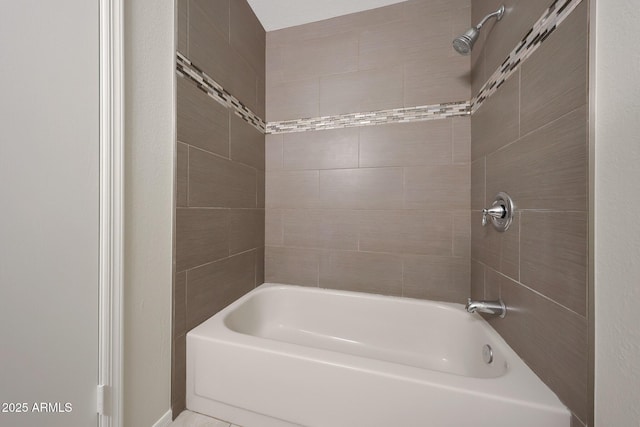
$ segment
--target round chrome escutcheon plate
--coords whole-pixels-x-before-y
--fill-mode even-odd
[[[485,363],[490,364],[493,362],[493,353],[492,349],[490,345],[487,344],[483,346],[482,352],[482,356]]]

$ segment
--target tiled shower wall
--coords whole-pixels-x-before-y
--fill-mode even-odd
[[[489,320],[509,344],[574,413],[573,426],[586,425],[590,416],[588,381],[588,330],[587,288],[588,236],[587,164],[588,160],[587,85],[588,2],[583,1],[574,11],[495,93],[472,115],[471,178],[472,240],[471,259],[471,293],[476,298],[503,298],[509,310],[506,318]],[[502,21],[485,26],[472,55],[472,86],[475,94],[551,2],[506,0],[507,12]],[[498,191],[506,191],[515,201],[517,212],[514,223],[506,233],[499,233],[491,227],[482,228],[480,210],[490,205]],[[473,23],[500,6],[500,1],[472,0]]]
[[[264,135],[225,106],[221,105],[184,77],[177,76],[177,136],[175,258],[175,271],[173,308],[172,409],[175,417],[185,408],[185,333],[264,281]],[[265,32],[245,0],[178,0],[178,50],[208,75],[224,86],[226,90],[259,115],[264,118]]]
[[[470,117],[457,117],[420,122],[270,135],[266,139],[266,281],[462,302],[469,295],[470,213]],[[465,31],[470,21],[470,1],[411,0],[390,6],[267,33],[267,122],[470,100],[469,58],[457,55],[451,48],[452,35]]]

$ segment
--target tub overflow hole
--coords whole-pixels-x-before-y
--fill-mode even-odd
[[[486,344],[485,346],[484,344],[482,351],[482,355],[483,359],[486,364],[491,364],[493,361],[493,353],[492,349],[490,345]]]

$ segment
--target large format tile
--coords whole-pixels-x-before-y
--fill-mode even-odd
[[[485,265],[474,259],[471,259],[470,266],[470,297],[475,300],[481,300],[486,299],[485,294]]]
[[[471,156],[474,160],[493,152],[517,139],[519,135],[519,77],[516,71],[501,87],[497,92],[487,99],[471,117],[471,132],[473,136],[473,143],[471,147]]]
[[[521,275],[520,282],[537,291],[581,315],[586,316],[587,308],[587,281],[588,239],[587,235],[588,221],[587,212],[531,212],[527,211],[522,213],[521,237]]]
[[[228,256],[229,252],[228,243],[228,209],[211,209],[179,208],[176,211],[176,271],[182,271],[191,268]]]
[[[188,47],[190,60],[212,78],[226,89],[230,89],[232,73],[231,68],[232,50],[229,44],[229,0],[190,0],[188,11],[189,26]]]
[[[339,129],[307,132],[289,133],[283,135],[283,161],[284,169],[290,170],[301,169],[324,169],[353,168],[358,167],[358,129],[354,128]]]
[[[177,18],[176,22],[177,28],[177,39],[176,46],[177,50],[187,57],[189,56],[188,49],[188,6],[189,0],[177,0]]]
[[[261,170],[265,170],[265,135],[239,117],[234,114],[230,114],[230,141],[229,145],[230,151],[230,158],[234,161],[248,165],[256,169]]]
[[[300,208],[317,207],[319,203],[319,171],[269,171],[266,176],[266,207],[270,209],[275,208]]]
[[[485,208],[489,207],[488,199],[493,199],[496,194],[490,194],[487,199],[485,192],[485,169],[486,157],[482,157],[471,163],[471,176],[470,199],[471,209],[480,211]]]
[[[447,212],[433,212],[413,210],[393,210],[377,211],[362,211],[361,216],[359,234],[360,238],[359,247],[361,251],[451,256],[452,252],[452,216]]]
[[[178,141],[188,144],[225,157],[229,155],[229,110],[208,96],[185,78],[177,77],[177,137]]]
[[[412,255],[403,257],[404,265],[404,273],[403,296],[408,297],[460,303],[464,303],[470,294],[469,258],[435,257],[416,256]]]
[[[356,71],[358,66],[358,35],[353,32],[343,32],[345,33],[330,34],[320,37],[286,44],[282,48],[282,62],[287,65],[281,70],[283,81],[301,80],[342,73]]]
[[[486,38],[485,49],[487,73],[489,76],[501,65],[508,55],[516,46],[551,3],[546,1],[516,0],[491,0],[480,2],[474,2],[474,7],[477,3],[480,8],[488,6],[491,8],[484,14],[494,12],[501,4],[505,5],[505,13],[501,21],[491,20],[482,31],[486,31]]]
[[[470,165],[410,167],[405,168],[404,177],[405,186],[404,191],[404,207],[411,209],[446,210],[462,210],[469,209],[470,179]]]
[[[325,288],[366,292],[389,295],[401,296],[403,275],[402,266],[402,258],[396,255],[359,252],[330,251],[322,254],[320,261],[320,271],[319,286]]]
[[[520,356],[545,383],[552,389],[569,409],[581,418],[586,420],[587,406],[588,339],[587,326],[587,319],[566,309],[492,270],[487,270],[487,282],[499,283],[501,296],[507,307],[507,314],[504,319],[494,318],[489,321]]]
[[[171,408],[174,413],[181,413],[186,407],[186,335],[180,335],[182,336],[172,338],[172,358],[171,381]]]
[[[266,101],[267,107],[266,116],[266,120],[270,122],[275,121],[281,121],[315,117],[319,116],[320,94],[320,84],[318,79],[307,79],[280,83],[268,84],[266,88]]]
[[[179,142],[177,143],[176,168],[176,206],[181,207],[186,207],[188,202],[187,198],[188,194],[188,146]]]
[[[402,207],[403,199],[403,168],[378,168],[374,169],[354,169],[320,170],[320,200],[322,208],[369,209],[397,209]]]
[[[173,331],[172,336],[174,339],[186,333],[186,271],[175,273],[173,288],[173,296],[172,300],[173,310],[172,325]]]
[[[389,124],[360,128],[360,167],[402,166],[450,164],[452,160],[452,131],[451,120],[435,120],[411,123]]]
[[[283,169],[283,134],[267,134],[265,137],[265,167],[267,171],[278,171]]]
[[[521,134],[523,135],[587,103],[588,34],[587,2],[582,2],[546,40],[535,53],[522,64],[521,73]]]
[[[282,210],[278,209],[265,209],[265,246],[283,246],[284,242],[284,237],[282,215]]]
[[[471,212],[467,210],[462,211],[455,211],[452,213],[453,225],[453,256],[460,257],[469,258],[471,253],[470,249],[471,235],[471,220],[475,221],[479,220],[479,216],[471,216]]]
[[[462,117],[456,117],[452,118],[453,156],[453,163],[469,163],[471,160],[471,120],[470,116],[464,116]]]
[[[516,212],[513,222],[508,230],[504,232],[499,232],[490,223],[483,227],[481,223],[481,213],[473,210],[472,215],[471,229],[472,233],[471,248],[471,254],[472,258],[518,281],[520,270],[520,266],[519,262],[520,252],[520,216]]]
[[[403,107],[403,66],[397,66],[325,76],[320,78],[320,116],[373,111]]]
[[[227,66],[232,72],[229,77],[229,83],[223,87],[251,110],[257,112],[257,88],[258,74],[242,55],[235,50],[230,48],[229,62]]]
[[[291,284],[305,286],[318,286],[318,281],[320,257],[320,251],[313,249],[274,247],[267,246],[265,249],[265,282]]]
[[[283,246],[354,250],[358,250],[358,242],[359,216],[357,211],[343,210],[317,210],[298,209],[294,210],[285,210],[281,212]]]
[[[572,210],[585,211],[587,206],[587,109],[582,107],[535,131],[507,147],[488,156],[486,166],[486,193],[489,200],[499,191],[507,192],[514,199],[517,209]]]
[[[266,247],[262,246],[256,249],[256,256],[255,279],[255,285],[256,287],[264,283],[265,283],[265,248]]]
[[[190,330],[216,313],[255,287],[255,263],[256,251],[251,251],[220,260],[194,269],[187,272],[187,329]]]
[[[447,48],[431,53],[427,56],[406,63],[404,73],[404,106],[417,106],[468,100],[471,98],[469,68],[470,66],[469,57],[458,55],[451,58],[448,54],[451,48],[449,36],[440,39]]]
[[[195,149],[189,149],[189,206],[214,207],[255,208],[257,204],[257,187],[256,170],[248,166],[241,164]]]
[[[257,74],[264,75],[265,65],[265,56],[266,34],[260,22],[246,0],[232,0],[230,3],[230,41],[231,45],[251,66]]]
[[[231,209],[229,213],[229,246],[230,254],[240,253],[248,250],[264,246],[265,226],[265,211],[262,209]]]

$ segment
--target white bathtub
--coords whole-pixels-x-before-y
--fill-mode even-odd
[[[187,409],[247,427],[276,427],[297,425],[332,427],[346,426],[353,427],[399,426],[434,427],[482,426],[491,427],[569,427],[571,415],[558,399],[480,316],[466,313],[462,305],[286,285],[264,284],[232,304],[187,334]],[[483,361],[483,347],[487,343],[493,348],[493,363]]]

